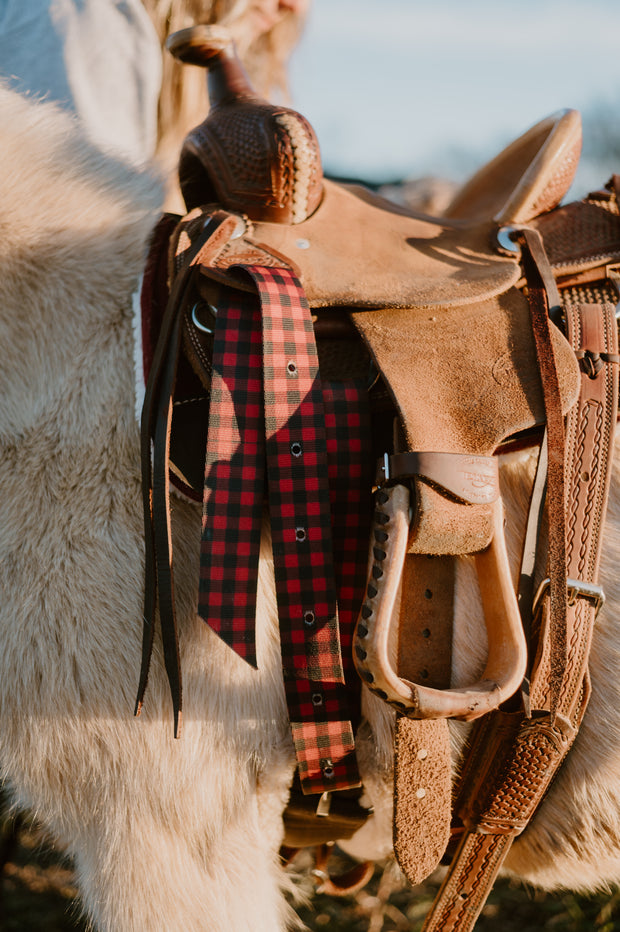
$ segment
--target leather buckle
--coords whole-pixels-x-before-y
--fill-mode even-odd
[[[605,603],[606,598],[603,590],[601,586],[584,581],[567,578],[567,591],[568,605],[573,606],[577,598],[584,598],[592,603],[595,610],[595,622],[601,609]],[[538,588],[533,601],[532,612],[534,616],[540,607],[540,605],[550,586],[550,578],[546,577],[540,584]]]

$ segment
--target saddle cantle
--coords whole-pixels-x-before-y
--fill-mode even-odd
[[[620,260],[618,224],[593,201],[554,210],[572,181],[581,143],[579,116],[570,110],[542,122],[492,161],[458,194],[442,219],[406,211],[360,188],[339,186],[322,177],[317,139],[304,117],[256,98],[223,31],[201,27],[173,36],[170,48],[184,60],[208,66],[213,108],[204,123],[190,134],[180,157],[180,178],[189,213],[180,224],[168,219],[169,256],[155,249],[158,268],[167,263],[171,291],[148,397],[166,416],[144,415],[143,452],[150,457],[152,424],[169,420],[170,396],[186,377],[187,398],[209,411],[215,331],[232,295],[254,295],[256,270],[271,270],[299,283],[312,312],[322,377],[364,377],[371,368],[368,395],[374,422],[377,488],[368,580],[353,642],[356,669],[368,688],[397,708],[395,851],[412,883],[425,878],[444,853],[450,830],[450,752],[445,718],[480,719],[495,741],[498,707],[519,709],[508,730],[520,740],[521,719],[531,713],[526,685],[544,659],[544,674],[532,679],[535,696],[542,678],[549,679],[544,701],[554,715],[582,685],[578,674],[563,685],[567,626],[553,617],[567,580],[559,537],[551,535],[550,578],[536,605],[553,606],[540,640],[529,642],[528,610],[518,604],[506,554],[497,462],[503,444],[538,427],[547,437],[549,514],[563,526],[563,421],[584,395],[584,361],[596,375],[618,361],[605,304],[606,334],[589,317],[565,309],[571,343],[550,319],[563,317],[553,273],[568,289],[602,277],[601,266]],[[454,556],[475,556],[488,639],[488,661],[473,683],[451,683],[450,655]],[[206,418],[201,428],[198,463],[184,462],[175,427],[188,405],[179,405],[172,418],[172,468],[185,491],[202,501]],[[169,673],[180,711],[180,677],[175,649],[174,601],[167,596]],[[566,244],[567,234],[594,210],[596,236],[578,256]],[[461,810],[466,826],[487,823],[465,780]],[[159,468],[168,471],[167,431],[158,428]],[[535,500],[543,508],[545,469],[542,457]],[[575,598],[593,599],[594,586],[577,584]],[[146,634],[140,702],[145,689],[149,650]],[[148,465],[145,486],[166,484]],[[368,817],[354,805],[349,827]],[[474,754],[470,783],[482,783]],[[168,593],[172,567],[159,566]],[[329,800],[322,796],[316,813],[327,816]],[[511,839],[519,819],[501,825]],[[147,540],[154,518],[146,499]],[[565,750],[570,728],[554,741]],[[172,553],[165,531],[160,550]],[[553,270],[542,247],[541,232],[553,263]],[[604,481],[595,494],[605,502]],[[510,760],[508,745],[499,743],[502,754]]]

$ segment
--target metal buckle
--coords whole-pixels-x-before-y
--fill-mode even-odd
[[[332,791],[326,791],[321,796],[318,802],[316,812],[316,816],[326,818],[329,816],[331,807],[332,795]]]
[[[567,578],[567,587],[568,605],[573,606],[577,598],[584,598],[593,603],[595,610],[594,621],[597,617],[605,602],[605,595],[601,586],[583,581]],[[546,577],[541,583],[538,588],[533,601],[532,612],[534,616],[539,608],[542,600],[550,586],[550,578]]]
[[[383,456],[383,467],[382,465],[383,479],[381,485],[383,485],[389,482],[390,476],[390,468],[389,455],[386,451]]]

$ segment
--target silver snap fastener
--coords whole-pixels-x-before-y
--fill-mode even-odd
[[[306,531],[303,527],[297,527],[295,530],[295,537],[297,542],[301,542],[305,541],[307,536]]]
[[[293,442],[290,447],[291,454],[295,457],[300,457],[302,453],[302,445],[298,442]]]
[[[319,693],[315,693],[313,694],[312,695],[312,704],[316,707],[320,707],[323,703],[323,698],[321,694]]]
[[[323,775],[328,779],[333,778],[335,774],[335,770],[330,759],[323,764],[322,769]]]
[[[304,624],[309,627],[313,626],[315,622],[315,614],[311,611],[306,611],[303,616]]]
[[[289,361],[286,366],[288,374],[292,376],[297,374],[297,367],[295,362],[293,361]]]

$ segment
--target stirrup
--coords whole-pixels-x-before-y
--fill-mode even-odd
[[[382,518],[381,527],[388,537],[382,545],[386,557],[371,564],[367,594],[355,631],[354,658],[359,675],[371,690],[409,717],[418,719],[447,717],[470,721],[496,708],[518,690],[526,672],[527,650],[515,591],[512,583],[506,550],[503,525],[503,505],[499,497],[493,504],[493,538],[487,549],[474,555],[488,638],[488,659],[481,678],[470,686],[463,688],[436,689],[416,684],[399,676],[389,657],[389,634],[408,545],[410,492],[403,484],[382,490],[386,499],[380,507]]]

